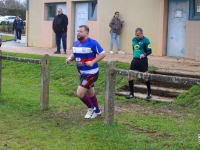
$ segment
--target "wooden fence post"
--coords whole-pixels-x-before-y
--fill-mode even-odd
[[[114,104],[115,88],[115,84],[116,76],[113,72],[112,74],[112,69],[116,68],[115,67],[115,62],[111,61],[112,62],[107,62],[106,67],[106,84],[105,95],[104,112],[104,124],[108,125],[112,123],[114,120]]]
[[[0,57],[0,92],[1,94],[2,86],[2,58]],[[2,51],[0,49],[0,56],[3,56],[2,55]]]
[[[49,66],[49,55],[45,54],[42,58],[41,63],[41,89],[40,102],[40,106],[44,108],[48,108],[49,100],[49,75],[50,71]]]

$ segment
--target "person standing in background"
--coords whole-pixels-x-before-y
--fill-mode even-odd
[[[14,29],[16,29],[17,38],[17,42],[21,43],[21,38],[22,30],[24,30],[24,27],[22,19],[21,21],[18,15],[16,21],[16,22],[14,26]]]
[[[14,37],[14,41],[17,41],[16,29],[15,28],[17,17],[16,15],[14,22],[13,23],[13,27]]]
[[[60,50],[61,40],[62,39],[63,46],[64,52],[65,55],[66,53],[66,47],[67,31],[68,21],[68,17],[64,14],[63,13],[61,8],[59,8],[58,11],[58,15],[54,18],[52,26],[53,26],[53,31],[54,31],[56,35],[56,39],[57,51],[54,52],[54,54],[61,54]]]
[[[2,36],[0,34],[0,48],[2,44]]]
[[[116,11],[114,17],[112,18],[110,23],[109,26],[111,28],[110,31],[110,36],[111,34],[110,41],[110,52],[111,54],[115,53],[113,51],[113,44],[116,39],[117,50],[118,48],[118,54],[124,54],[126,53],[122,51],[120,47],[120,35],[122,27],[122,25],[124,22],[125,21],[121,21],[119,18],[119,13],[120,12]]]

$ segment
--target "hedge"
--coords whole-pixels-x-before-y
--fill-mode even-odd
[[[4,8],[0,8],[0,15],[5,16],[5,15],[14,16],[21,16],[22,20],[26,20],[26,10],[16,9],[10,9]]]

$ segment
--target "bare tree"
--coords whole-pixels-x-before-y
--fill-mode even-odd
[[[25,1],[23,2],[22,3],[16,0],[0,0],[0,8],[16,9],[20,9],[25,10],[26,8],[26,2]]]
[[[0,8],[2,7],[6,7],[5,6],[3,1],[0,1]]]
[[[0,0],[0,15],[7,13],[7,10],[2,8],[5,8],[5,0]]]
[[[23,6],[26,10],[27,0],[23,0],[25,1],[21,2],[21,6],[22,4]]]

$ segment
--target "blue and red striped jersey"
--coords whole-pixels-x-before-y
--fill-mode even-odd
[[[98,42],[90,38],[85,39],[87,40],[81,41],[76,41],[73,45],[73,54],[75,58],[76,62],[76,65],[78,70],[81,75],[84,74],[94,74],[98,72],[99,71],[98,67],[98,63],[96,63],[91,67],[86,66],[86,62],[89,61],[91,61],[95,59],[97,54],[105,53],[105,52]]]

